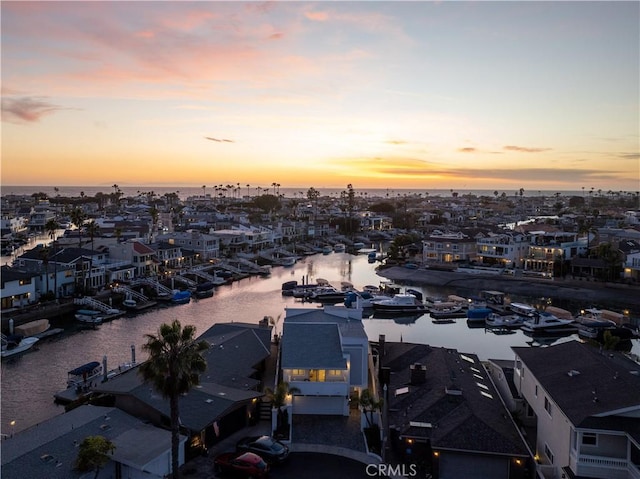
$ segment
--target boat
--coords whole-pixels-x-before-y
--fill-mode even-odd
[[[335,252],[345,252],[346,250],[346,245],[342,243],[338,243],[334,245],[333,250]]]
[[[341,291],[331,286],[321,286],[311,290],[310,294],[307,298],[311,301],[326,302],[333,302],[335,303],[345,301],[346,291]]]
[[[97,361],[93,361],[80,366],[72,370],[68,371],[67,386],[69,388],[73,388],[85,386],[100,378],[103,373],[103,371],[101,363]]]
[[[372,302],[372,307],[374,312],[397,313],[415,313],[420,312],[427,313],[427,306],[415,297],[414,295],[406,293],[398,293],[387,299],[377,300]]]
[[[578,330],[576,322],[574,320],[562,319],[556,316],[546,312],[537,312],[533,317],[524,320],[520,328],[525,332],[539,334],[553,334],[574,333]]]
[[[129,297],[122,302],[124,308],[132,310],[137,308],[137,302],[133,299]]]
[[[373,294],[367,291],[350,291],[346,293],[345,300],[345,306],[349,308],[356,308],[369,309],[373,308],[373,302],[382,300],[386,299],[390,299],[390,296],[377,294]]]
[[[321,251],[323,255],[327,255],[333,252],[333,248],[329,245],[324,245],[326,246],[323,246]]]
[[[487,317],[491,314],[495,312],[494,309],[490,308],[486,301],[484,297],[478,298],[471,298],[467,308],[467,320],[468,324],[475,324],[479,327],[484,327],[486,323],[485,321]]]
[[[620,329],[615,321],[604,316],[602,310],[595,308],[588,308],[583,310],[576,316],[575,320],[578,330],[578,335],[585,339],[602,339],[605,331],[610,331],[613,335]]]
[[[206,281],[198,284],[195,291],[194,295],[199,298],[204,298],[213,296],[215,284],[210,281]]]
[[[96,325],[102,323],[103,319],[100,311],[84,309],[76,310],[75,317],[78,321],[83,323]]]
[[[14,334],[13,338],[10,336],[6,338],[3,334],[2,341],[2,348],[0,354],[2,358],[7,358],[24,352],[32,348],[39,340],[39,338],[31,336],[18,339]]]
[[[361,250],[361,249],[365,248],[365,244],[362,242],[354,242],[353,245],[353,249],[357,251]]]
[[[508,305],[508,310],[514,314],[522,316],[526,318],[534,318],[538,313],[536,308],[528,304],[524,303],[513,302]],[[553,316],[557,318],[558,317],[549,313],[548,314]]]
[[[191,298],[191,293],[190,291],[186,291],[174,290],[171,298],[171,302],[175,304],[186,304],[190,302]]]
[[[435,320],[449,320],[459,318],[463,318],[467,316],[467,313],[463,306],[454,302],[435,302],[428,309],[430,316]]]
[[[519,328],[523,323],[525,319],[524,317],[516,314],[511,314],[503,315],[496,313],[490,313],[485,320],[486,326],[490,328],[496,328],[500,329],[504,328],[513,329]]]
[[[39,319],[14,327],[14,334],[26,337],[39,335],[45,332],[50,329],[50,323],[48,319]]]

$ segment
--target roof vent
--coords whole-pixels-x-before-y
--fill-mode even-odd
[[[451,387],[449,388],[445,388],[445,392],[447,395],[460,396],[464,393],[463,392],[461,389],[455,387]]]
[[[214,401],[210,398],[208,398],[204,401],[209,404],[213,402]]]
[[[580,371],[576,370],[571,370],[566,374],[571,377],[580,375]]]

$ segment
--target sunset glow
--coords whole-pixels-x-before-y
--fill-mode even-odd
[[[430,188],[507,188],[579,190],[583,187],[635,191],[640,188],[639,2],[203,2],[17,2],[2,1],[2,185],[194,185],[222,183],[279,184],[287,187]]]

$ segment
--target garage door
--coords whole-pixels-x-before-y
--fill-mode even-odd
[[[439,464],[439,479],[508,479],[509,475],[509,460],[507,459],[482,456],[467,455],[448,453],[441,453]]]
[[[293,414],[311,414],[334,415],[343,415],[347,404],[347,402],[344,396],[326,396],[322,397],[316,396],[301,396],[295,395],[293,402]]]

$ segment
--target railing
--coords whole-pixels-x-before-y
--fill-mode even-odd
[[[149,298],[142,294],[130,288],[123,286],[118,286],[113,288],[114,292],[122,293],[128,296],[133,299],[140,301],[145,302],[149,301]]]
[[[306,381],[293,381],[289,383],[291,387],[295,387],[299,389],[300,393],[296,393],[301,395],[324,396],[347,396],[349,392],[349,385],[345,382],[328,382]]]

